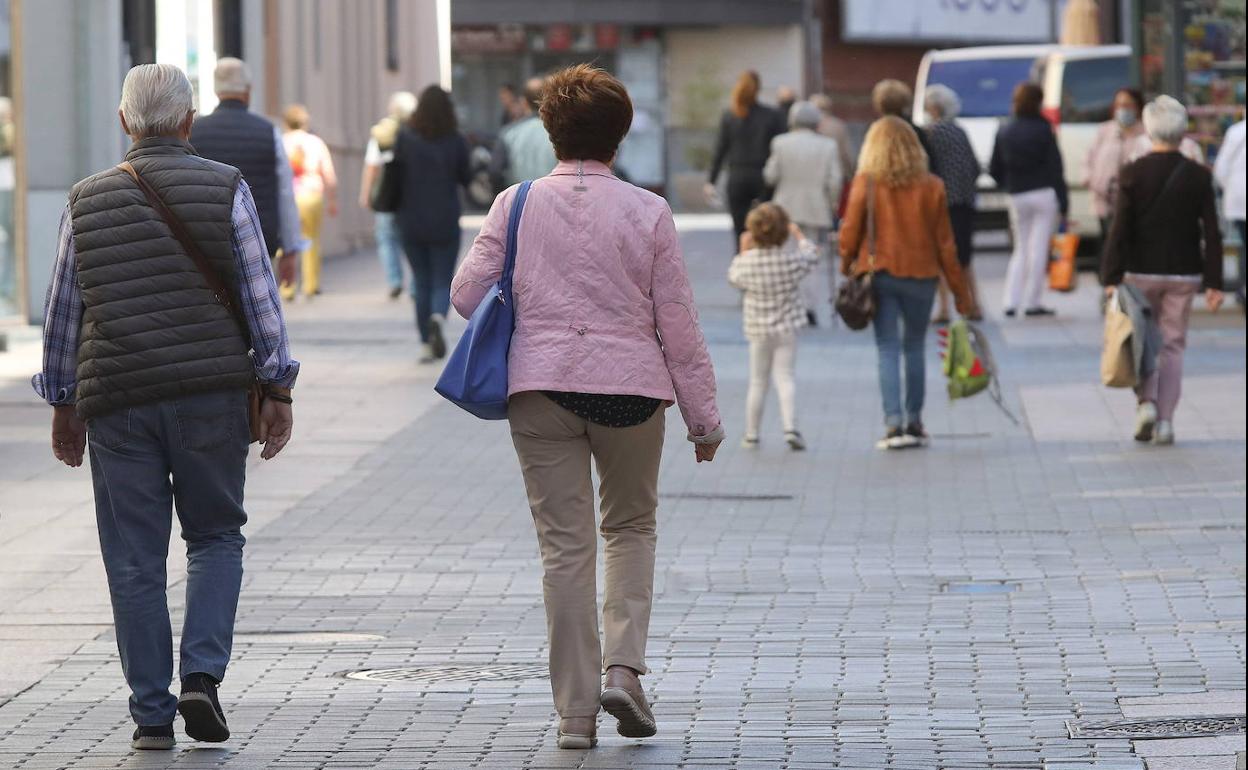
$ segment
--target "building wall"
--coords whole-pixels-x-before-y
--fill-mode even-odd
[[[824,0],[822,29],[823,89],[833,100],[835,112],[843,119],[855,123],[867,123],[874,118],[870,97],[873,86],[882,79],[894,78],[913,86],[922,57],[931,45],[917,45],[857,44],[844,42],[841,37],[841,0]]]
[[[397,12],[397,70],[387,69],[386,0],[322,0],[318,2],[268,2],[267,39],[275,60],[267,66],[263,110],[279,124],[282,109],[293,101],[305,104],[310,111],[313,129],[331,148],[339,183],[339,217],[326,220],[323,249],[330,255],[349,252],[372,244],[372,215],[357,206],[364,151],[371,126],[382,117],[390,94],[397,89],[417,92],[440,81],[436,3],[431,0],[402,0],[394,4]]]

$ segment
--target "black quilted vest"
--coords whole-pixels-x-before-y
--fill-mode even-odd
[[[77,413],[86,420],[119,409],[192,394],[247,387],[253,377],[253,366],[239,327],[226,309],[216,301],[200,272],[128,174],[113,167],[77,183],[70,193],[73,241],[84,308],[77,365]],[[239,285],[232,244],[232,205],[239,178],[238,170],[197,156],[189,145],[172,137],[156,137],[135,142],[126,157],[181,219],[199,246],[231,288]]]
[[[262,116],[251,113],[243,102],[231,99],[221,101],[212,113],[196,119],[193,125],[191,143],[201,156],[235,167],[240,171],[251,190],[261,222],[262,232],[270,257],[282,248],[278,192],[276,136],[274,125]]]

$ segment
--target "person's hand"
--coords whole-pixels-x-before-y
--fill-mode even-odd
[[[790,221],[788,230],[791,238],[800,243],[806,239],[804,234],[798,225]]]
[[[1112,297],[1117,288],[1117,285],[1107,285],[1103,287],[1103,292],[1105,297],[1108,298]]]
[[[1212,312],[1218,312],[1224,301],[1224,292],[1214,289],[1208,289],[1205,293],[1205,299],[1208,309]]]
[[[327,204],[327,212],[330,217],[337,217],[339,211],[338,206],[336,199],[331,198]]]
[[[745,230],[740,237],[739,242],[739,253],[743,253],[748,250],[754,248],[755,242],[751,232]]]
[[[359,207],[365,211],[371,210],[371,205],[368,197],[366,191],[362,191],[357,201]]]
[[[290,439],[293,427],[293,411],[291,405],[266,398],[261,402],[260,422],[259,427],[260,441],[263,445],[261,457],[266,460],[272,459],[284,448]]]
[[[78,417],[73,406],[56,406],[54,410],[52,425],[52,448],[55,458],[70,467],[81,467],[84,458],[87,431],[85,422]]]
[[[708,462],[712,462],[723,440],[712,443],[702,443],[694,444],[696,463]]]
[[[703,185],[703,193],[707,202],[713,205],[717,205],[720,197],[718,190],[714,184],[708,182]]]
[[[292,250],[283,250],[282,255],[278,261],[278,274],[279,284],[286,286],[293,285],[296,280],[296,269],[299,252]]]

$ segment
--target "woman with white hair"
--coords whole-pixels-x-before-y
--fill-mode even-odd
[[[1187,113],[1181,102],[1161,95],[1142,110],[1145,129],[1152,142],[1152,152],[1122,169],[1114,216],[1102,259],[1101,278],[1108,294],[1121,284],[1132,287],[1148,302],[1161,331],[1162,347],[1154,372],[1136,389],[1138,403],[1135,439],[1166,445],[1174,443],[1173,417],[1180,395],[1187,326],[1194,295],[1204,288],[1207,307],[1215,312],[1222,304],[1222,244],[1211,174],[1204,166],[1184,156],[1179,150],[1187,127]]]
[[[777,136],[772,140],[770,153],[763,170],[764,181],[774,188],[773,202],[780,206],[808,239],[820,249],[821,257],[827,244],[838,206],[844,171],[841,166],[838,142],[817,132],[823,116],[820,110],[810,101],[795,102],[789,112],[790,132]],[[824,298],[819,297],[818,281],[813,274],[807,276],[802,285],[802,293],[809,325],[817,326],[816,309]],[[740,252],[746,251],[748,246],[742,241]]]
[[[927,86],[924,103],[929,122],[925,129],[935,174],[945,183],[950,218],[959,262],[973,300],[973,306],[968,316],[972,320],[982,320],[973,273],[971,268],[977,183],[981,168],[967,134],[954,120],[961,110],[961,102],[955,92],[947,86],[937,84]],[[943,278],[939,286],[939,307],[936,318],[936,323],[947,323],[949,319],[949,290]]]
[[[361,208],[370,209],[372,193],[380,178],[382,168],[393,159],[393,150],[401,126],[409,121],[417,106],[417,97],[409,91],[397,91],[390,96],[388,107],[388,114],[372,127],[366,149],[360,186],[359,203]],[[375,220],[374,232],[379,257],[388,285],[388,297],[393,300],[398,298],[403,290],[403,271],[401,265],[404,260],[400,236],[395,224],[395,214],[391,212],[374,212]]]

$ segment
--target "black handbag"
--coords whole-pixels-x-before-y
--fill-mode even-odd
[[[401,185],[400,181],[402,170],[396,158],[382,165],[380,169],[370,194],[369,204],[373,211],[383,213],[393,213],[397,211],[401,195]]]
[[[875,311],[875,302],[872,285],[872,278],[875,268],[875,251],[876,241],[875,216],[874,180],[868,176],[866,193],[867,203],[867,236],[868,270],[857,275],[857,260],[851,267],[851,276],[840,284],[835,301],[835,310],[848,328],[855,331],[864,329],[871,324]]]

